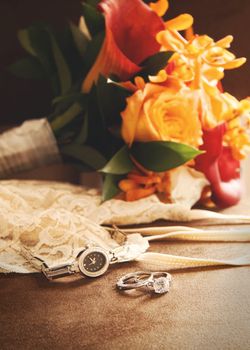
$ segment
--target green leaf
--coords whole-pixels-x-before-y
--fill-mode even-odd
[[[104,166],[105,163],[107,162],[103,155],[93,148],[89,146],[85,145],[75,144],[73,143],[62,147],[61,150],[62,154],[65,155],[69,156],[87,165],[92,168],[92,169],[97,170]]]
[[[65,111],[65,112],[58,116],[53,120],[51,122],[51,127],[54,132],[56,132],[67,125],[69,123],[82,112],[83,108],[82,107],[79,103],[75,103],[70,107]]]
[[[96,7],[100,1],[101,0],[85,0],[85,2],[91,6],[96,8]]]
[[[89,41],[87,37],[85,36],[83,32],[79,30],[79,29],[74,23],[70,22],[70,28],[74,42],[79,53],[80,53],[81,57],[84,57],[87,47]]]
[[[165,68],[169,59],[170,59],[173,53],[174,52],[167,51],[169,52],[159,52],[145,60],[142,64],[143,68],[137,75],[141,76],[147,80],[149,75],[156,75],[160,70]]]
[[[71,74],[67,64],[61,51],[56,41],[54,36],[50,33],[51,45],[52,50],[57,69],[58,74],[60,82],[61,92],[62,94],[66,94],[70,88],[72,83]]]
[[[94,84],[89,94],[87,112],[88,110],[88,138],[87,143],[97,149],[108,157],[109,159],[107,149],[111,146],[110,140],[108,137],[108,131],[105,126],[102,114],[100,111],[99,106],[97,102],[97,96],[96,87]]]
[[[87,109],[88,115],[88,133],[87,144],[92,146],[103,154],[104,154],[107,159],[110,159],[124,144],[123,140],[118,139],[111,134],[109,126],[106,121],[103,114],[100,110],[99,102],[97,99],[97,88],[94,84],[88,96],[88,105]]]
[[[78,144],[82,144],[86,142],[87,141],[88,133],[88,118],[87,111],[84,116],[84,117],[81,129],[77,137],[74,142]]]
[[[51,43],[50,36],[51,30],[44,24],[35,24],[26,29],[19,32],[19,39],[21,44],[31,55],[35,56],[40,63],[42,65],[45,77],[50,80],[54,94],[57,95],[60,93],[59,88],[59,83],[57,74],[57,70],[51,47]]]
[[[87,99],[86,95],[80,92],[78,93],[74,93],[67,95],[59,96],[53,99],[52,101],[52,105],[58,104],[61,103],[67,103],[71,104],[72,103],[77,102],[83,106],[84,107],[86,106],[87,100]]]
[[[84,62],[86,66],[86,70],[85,75],[93,65],[100,51],[105,37],[105,33],[104,32],[100,32],[92,38],[87,47],[86,53],[84,57]]]
[[[165,171],[179,166],[194,158],[203,152],[197,149],[192,147],[185,144],[167,141],[152,141],[154,142],[136,143],[132,146],[131,152],[137,161],[147,169],[152,171],[159,172]]]
[[[105,167],[100,170],[101,172],[119,175],[126,174],[132,170],[133,168],[133,164],[129,156],[129,152],[127,146],[124,146],[117,152],[105,166]]]
[[[78,91],[80,91],[80,87],[84,76],[83,74],[85,70],[84,63],[84,56],[82,56],[76,44],[76,38],[74,38],[69,22],[69,25],[64,27],[63,30],[58,31],[53,33],[57,43],[63,55],[64,59],[67,64],[71,74],[72,83],[72,87],[78,85]],[[81,38],[78,39],[78,43],[82,39],[85,40],[85,34],[80,34],[78,29],[76,26],[75,30],[79,32]],[[85,44],[87,49],[89,41],[88,39]],[[84,47],[81,48],[84,49]],[[86,55],[86,50],[85,53]]]
[[[100,32],[104,30],[105,24],[104,17],[101,12],[100,13],[97,9],[90,5],[86,3],[84,3],[82,4],[83,14],[84,18],[86,22],[86,24],[91,35],[92,36],[94,36]]]
[[[8,71],[17,76],[22,78],[39,79],[44,79],[44,72],[43,68],[37,59],[31,56],[22,59],[12,64],[8,67]]]
[[[120,113],[125,109],[126,105],[126,98],[130,96],[131,92],[121,87],[117,83],[107,82],[106,78],[100,75],[97,82],[96,87],[98,102],[103,118],[106,127],[117,125],[121,124],[121,118]]]
[[[117,194],[119,193],[118,183],[122,178],[123,177],[119,175],[107,174],[106,173],[104,180],[102,192],[102,197],[103,201],[105,201],[111,199]]]
[[[37,52],[34,49],[31,42],[29,31],[29,29],[18,30],[17,36],[22,47],[29,53],[34,56],[37,56]]]

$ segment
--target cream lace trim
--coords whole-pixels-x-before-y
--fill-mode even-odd
[[[178,204],[162,204],[156,196],[130,203],[119,200],[112,200],[102,203],[99,193],[95,190],[88,190],[82,187],[61,183],[37,181],[27,181],[9,180],[11,181],[0,181],[0,271],[11,272],[33,272],[34,270],[20,254],[21,247],[27,247],[33,254],[45,259],[48,264],[63,263],[71,259],[88,243],[92,242],[106,249],[113,249],[117,244],[100,224],[127,224],[148,223],[160,219],[179,221],[187,221],[208,216],[222,220],[237,220],[241,222],[249,222],[249,216],[228,216],[202,211],[192,211],[189,207]]]
[[[0,182],[0,206],[8,211],[14,211],[24,213],[47,210],[48,209],[64,209],[72,213],[82,215],[99,224],[112,224],[123,225],[145,223],[149,223],[158,219],[162,219],[176,221],[188,221],[190,214],[190,206],[178,203],[166,204],[160,202],[157,196],[153,195],[147,198],[139,200],[135,202],[127,202],[120,200],[113,199],[102,203],[100,193],[95,189],[90,189],[65,183],[50,182],[44,181],[30,181],[9,180]]]

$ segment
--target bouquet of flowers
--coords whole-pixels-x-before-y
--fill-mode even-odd
[[[225,71],[239,67],[246,62],[246,58],[236,58],[228,49],[233,39],[230,35],[216,42],[209,36],[195,34],[192,29],[193,19],[188,13],[169,20],[167,10],[169,5],[167,0],[160,0],[153,2],[138,0],[86,0],[82,6],[83,14],[78,28],[71,22],[64,32],[57,33],[45,24],[37,24],[19,31],[18,36],[22,46],[30,55],[11,66],[11,70],[17,74],[37,78],[49,78],[54,96],[51,113],[48,119],[61,154],[66,161],[72,160],[85,170],[95,170],[103,173],[103,200],[117,196],[127,201],[132,201],[155,194],[164,202],[172,202],[174,189],[185,180],[186,176],[203,179],[198,198],[203,204],[225,207],[237,203],[240,198],[240,160],[244,158],[250,145],[250,139],[248,134],[250,105],[250,99],[238,100],[223,89],[221,82]]]

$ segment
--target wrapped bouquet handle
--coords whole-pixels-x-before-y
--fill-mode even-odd
[[[41,119],[25,121],[21,126],[14,128],[5,132],[0,135],[0,178],[5,178],[16,173],[42,166],[60,162],[61,158],[55,137],[49,123],[45,117]]]

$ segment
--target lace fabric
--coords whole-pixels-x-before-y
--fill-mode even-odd
[[[42,181],[34,181],[30,180],[24,181],[14,180],[0,181],[0,205],[7,210],[25,213],[30,212],[43,211],[49,209],[64,209],[74,214],[82,215],[99,224],[111,224],[124,225],[144,223],[148,223],[160,219],[183,221],[188,220],[190,207],[179,203],[166,204],[161,202],[155,195],[133,202],[126,202],[122,200],[114,199],[102,203],[100,192],[95,189],[88,189],[84,187],[65,183]]]
[[[100,194],[95,190],[69,184],[43,181],[30,181],[10,180],[0,182],[0,218],[1,222],[0,241],[0,267],[2,271],[25,272],[35,271],[20,253],[22,247],[29,249],[33,254],[42,258],[46,258],[46,262],[51,265],[68,261],[78,254],[82,247],[91,242],[107,249],[114,248],[118,244],[111,239],[109,233],[98,224],[109,224],[114,223],[119,224],[132,223],[151,222],[159,218],[174,218],[179,215],[183,218],[186,211],[179,205],[171,205],[167,206],[159,202],[156,196],[151,197],[134,203],[129,203],[119,200],[111,200],[102,204]]]
[[[11,180],[0,182],[0,218],[1,222],[0,235],[0,272],[17,272],[24,273],[36,271],[21,254],[21,247],[29,249],[31,253],[45,260],[50,265],[64,263],[71,260],[88,244],[95,244],[108,250],[115,248],[118,244],[100,224],[131,224],[148,223],[160,219],[179,221],[187,221],[205,216],[226,219],[222,214],[194,211],[182,204],[162,204],[156,196],[152,196],[145,199],[130,203],[115,199],[102,203],[100,194],[95,190],[69,184],[43,181],[36,181]],[[249,217],[238,216],[238,220],[249,221]],[[147,249],[146,244],[141,253]],[[235,221],[235,216],[230,218]]]
[[[68,184],[26,181],[2,181],[0,187],[0,218],[1,222],[0,243],[0,267],[2,271],[25,272],[31,272],[35,269],[20,255],[21,247],[29,249],[33,254],[43,258],[51,265],[62,262],[68,261],[77,255],[81,249],[89,243],[93,243],[106,249],[114,248],[118,245],[101,226],[86,218],[79,209],[83,203],[81,199],[77,200],[82,189]],[[85,213],[91,211],[91,203],[85,203]],[[92,195],[89,197],[96,200]]]

